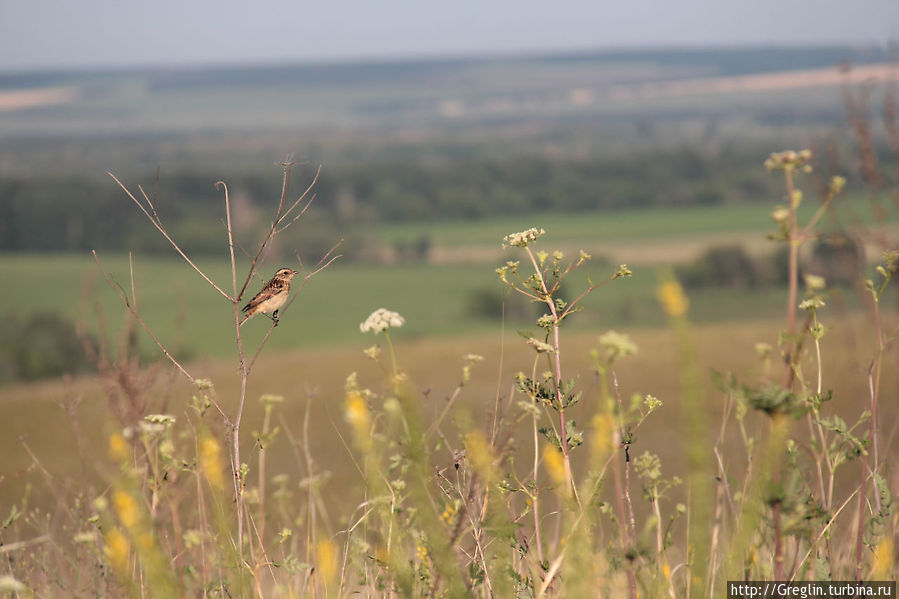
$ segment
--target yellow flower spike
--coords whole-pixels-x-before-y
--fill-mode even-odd
[[[114,433],[109,437],[108,451],[109,455],[112,459],[121,463],[127,463],[131,458],[131,454],[130,447],[128,443],[120,433]]]
[[[136,543],[139,549],[144,552],[147,552],[155,548],[155,540],[152,534],[146,531],[139,534],[136,538]]]
[[[345,408],[345,417],[348,423],[350,423],[358,440],[361,441],[369,439],[371,420],[370,413],[364,397],[359,391],[353,390],[346,393]]]
[[[465,441],[466,455],[469,461],[477,472],[489,482],[497,478],[496,468],[494,462],[494,458],[491,447],[484,435],[479,431],[473,431],[465,436]]]
[[[119,529],[112,529],[104,538],[105,543],[104,552],[112,567],[122,575],[126,575],[128,571],[131,549],[129,540]]]
[[[323,539],[317,543],[316,550],[316,564],[318,572],[322,575],[323,580],[327,586],[332,586],[335,580],[338,568],[338,559],[336,547],[330,539]]]
[[[113,494],[113,503],[117,516],[124,527],[130,531],[135,530],[138,526],[140,519],[140,510],[134,498],[128,493],[124,491],[118,490]]]
[[[893,575],[893,570],[895,563],[895,559],[893,541],[890,535],[886,535],[877,545],[874,552],[874,557],[870,580],[889,580]]]
[[[616,448],[616,427],[614,417],[608,413],[601,413],[594,416],[592,422],[592,426],[591,445],[595,454],[593,459],[597,462],[603,461],[607,455],[613,452]]]
[[[557,447],[545,444],[543,454],[543,465],[553,482],[558,486],[565,486],[566,480],[562,453]]]
[[[687,312],[689,308],[689,301],[685,294],[682,286],[676,281],[672,280],[661,283],[657,289],[657,297],[661,304],[664,311],[669,317],[676,318],[684,316]]]
[[[224,477],[222,472],[221,453],[221,446],[214,438],[207,436],[201,439],[199,450],[199,463],[201,471],[210,485],[217,490],[224,490]]]

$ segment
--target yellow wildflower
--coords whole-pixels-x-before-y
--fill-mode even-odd
[[[346,393],[345,408],[345,418],[352,426],[358,440],[368,439],[370,430],[371,419],[369,410],[364,397],[358,390],[352,390]]]
[[[122,435],[118,433],[114,433],[109,437],[108,452],[111,458],[119,462],[127,462],[131,457],[129,445]]]
[[[137,504],[133,497],[127,492],[119,490],[114,493],[113,498],[114,507],[119,519],[126,529],[133,530],[138,526],[140,519],[140,512]]]
[[[199,450],[199,462],[202,473],[213,488],[221,491],[224,487],[224,481],[220,456],[221,450],[220,444],[212,437],[206,436],[201,439]]]
[[[872,580],[889,580],[894,574],[893,569],[895,565],[895,560],[893,542],[891,535],[886,535],[877,545],[874,552],[874,559],[871,574],[869,578]]]
[[[338,559],[336,547],[330,539],[323,539],[317,543],[316,550],[317,569],[321,574],[326,585],[328,586],[332,585],[336,577],[338,566]]]
[[[478,473],[486,479],[488,483],[496,479],[498,475],[496,469],[494,457],[491,446],[481,431],[473,431],[465,436],[465,443],[466,455],[470,463]]]
[[[105,535],[105,544],[104,551],[106,556],[113,568],[123,575],[127,574],[128,570],[130,555],[130,543],[127,537],[118,529],[114,529]]]
[[[555,446],[545,445],[543,453],[543,463],[546,470],[552,480],[556,485],[561,486],[565,485],[566,481],[565,472],[562,453]]]
[[[689,302],[680,283],[674,280],[670,280],[659,285],[657,289],[657,297],[662,305],[663,309],[668,316],[673,318],[685,316],[689,308]]]

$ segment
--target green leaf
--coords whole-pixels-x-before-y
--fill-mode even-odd
[[[561,449],[561,440],[554,428],[548,427],[543,427],[538,429],[538,432],[546,438],[549,443],[558,448]]]

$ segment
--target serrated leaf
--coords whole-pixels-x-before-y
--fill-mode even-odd
[[[560,449],[561,449],[561,440],[554,428],[548,427],[543,427],[538,429],[538,432],[544,436],[550,444]]]
[[[578,377],[574,377],[576,378],[569,379],[563,382],[561,386],[560,390],[563,395],[568,395],[574,389],[578,382]]]
[[[581,400],[583,394],[584,393],[580,391],[572,395],[567,396],[565,402],[564,406],[566,409],[575,405]]]

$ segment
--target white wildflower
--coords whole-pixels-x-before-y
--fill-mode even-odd
[[[405,320],[400,314],[383,308],[379,308],[370,315],[364,322],[359,325],[362,332],[372,332],[376,334],[380,333],[389,328],[397,328],[403,326]]]
[[[167,414],[149,414],[144,416],[144,420],[149,423],[165,425],[174,424],[176,420],[175,417]]]
[[[608,352],[609,358],[613,360],[618,357],[625,357],[633,355],[638,352],[638,347],[631,339],[628,335],[619,333],[613,330],[611,330],[599,337],[599,342]]]
[[[818,297],[814,297],[805,300],[799,304],[799,308],[803,310],[815,310],[825,306],[825,302]]]
[[[804,276],[806,288],[811,291],[816,291],[824,289],[826,285],[826,281],[824,277],[819,276],[811,274],[805,274]]]
[[[788,208],[781,206],[777,206],[771,214],[771,219],[778,223],[782,223],[787,221],[790,217],[790,212]]]
[[[166,430],[166,426],[162,424],[148,422],[146,421],[142,421],[138,423],[138,429],[143,433],[149,435],[157,435],[162,433]]]
[[[503,242],[504,247],[507,246],[526,247],[530,243],[534,241],[541,236],[545,234],[545,229],[541,229],[531,228],[521,232],[509,234],[504,237]]]
[[[550,353],[554,352],[553,346],[547,343],[541,341],[533,337],[529,337],[526,341],[528,345],[532,346],[538,353]]]

